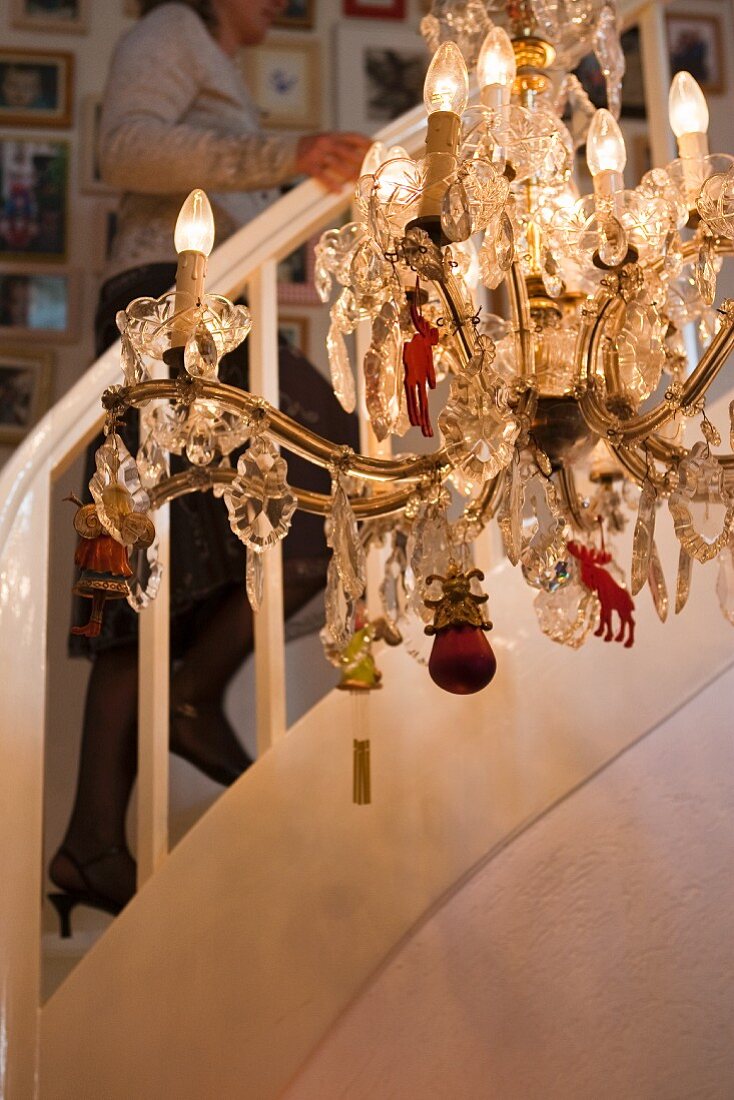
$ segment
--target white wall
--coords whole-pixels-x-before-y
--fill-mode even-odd
[[[734,947],[730,928],[734,904],[734,750],[730,719],[734,674],[730,669],[701,695],[638,742],[482,866],[469,882],[398,948],[377,977],[344,1014],[284,1095],[287,1100],[348,1096],[350,1100],[420,1096],[422,1100],[603,1100],[723,1100],[734,1095]]]

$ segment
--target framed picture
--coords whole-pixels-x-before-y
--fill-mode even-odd
[[[425,76],[430,59],[420,37],[414,32],[404,29],[352,23],[338,25],[336,43],[337,73],[337,128],[370,134],[422,101]]]
[[[635,26],[623,32],[621,39],[622,47],[625,57],[626,68],[622,86],[622,99],[621,116],[629,118],[645,118],[646,114],[639,28]],[[594,106],[598,108],[607,106],[606,87],[605,79],[598,61],[592,53],[581,60],[575,72]]]
[[[85,33],[88,28],[88,17],[90,0],[11,0],[12,25],[18,28],[56,33],[60,32]]]
[[[29,351],[24,348],[4,347],[0,352],[0,444],[17,444],[50,406],[52,383],[51,377],[53,358],[52,352],[47,350]]]
[[[78,332],[79,308],[79,278],[77,273],[50,272],[44,268],[29,268],[25,270],[0,271],[0,338],[23,340],[41,340],[70,341],[75,339]]]
[[[308,359],[309,353],[309,338],[310,320],[308,316],[302,315],[280,315],[278,319],[278,333],[287,342],[290,347],[303,353]]]
[[[70,127],[72,118],[73,75],[74,55],[67,52],[39,51],[12,49],[0,49],[0,126],[40,126],[45,128]]]
[[[716,15],[688,15],[666,14],[666,21],[671,73],[686,70],[695,78],[706,94],[723,94],[725,89],[722,43],[724,32],[721,18]]]
[[[319,44],[312,40],[270,39],[255,49],[244,49],[241,54],[244,77],[263,116],[265,129],[314,130],[321,125],[321,77]]]
[[[308,30],[313,29],[315,21],[315,0],[287,0],[284,10],[276,17],[273,23],[275,27],[286,29]]]
[[[343,0],[343,13],[347,16],[380,19],[405,19],[405,0]]]
[[[15,138],[0,135],[0,260],[38,261],[43,260],[62,262],[66,259],[68,240],[68,189],[69,147],[66,141],[44,140],[29,137]]]
[[[81,135],[80,191],[87,194],[112,194],[111,189],[101,180],[98,150],[99,127],[102,109],[102,96],[86,96],[82,106]]]
[[[320,238],[316,236],[303,244],[278,264],[278,300],[280,304],[322,305],[314,287],[315,248]]]

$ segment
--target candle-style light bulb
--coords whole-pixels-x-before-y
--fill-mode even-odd
[[[174,243],[178,256],[174,313],[184,315],[174,322],[171,337],[171,349],[185,346],[194,324],[185,316],[187,311],[193,309],[202,298],[208,257],[213,247],[215,234],[214,218],[208,198],[202,189],[195,189],[187,197],[178,216],[174,233]]]
[[[686,71],[680,71],[674,76],[669,93],[669,116],[671,128],[678,139],[690,134],[706,134],[709,124],[709,112],[706,100],[702,90],[696,80]]]
[[[593,177],[606,173],[612,173],[621,178],[627,159],[626,148],[622,132],[613,115],[605,108],[596,111],[587,135],[587,158],[589,169]]]
[[[194,189],[188,196],[179,213],[174,234],[174,243],[177,254],[187,251],[197,252],[208,257],[214,247],[215,227],[212,209],[206,193],[200,189]]]
[[[477,64],[477,75],[483,105],[491,107],[505,105],[510,102],[512,86],[516,76],[516,59],[510,38],[502,27],[493,26],[487,34],[482,45]]]
[[[424,85],[424,102],[429,115],[439,112],[449,112],[460,116],[465,109],[468,101],[468,72],[462,53],[454,42],[446,41],[438,48],[429,66]]]

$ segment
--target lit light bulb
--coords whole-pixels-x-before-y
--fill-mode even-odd
[[[707,133],[709,124],[709,111],[705,97],[697,81],[687,71],[680,71],[675,76],[672,82],[669,95],[669,116],[671,128],[678,139],[689,134]]]
[[[174,234],[174,243],[177,253],[188,251],[196,252],[208,256],[213,248],[215,233],[215,225],[211,205],[205,192],[200,189],[195,189],[189,194],[179,213]]]
[[[468,100],[468,72],[462,53],[454,42],[446,41],[438,48],[429,66],[424,85],[424,102],[429,115],[438,112],[451,112],[458,116],[465,110]]]
[[[487,34],[482,45],[477,65],[477,75],[481,93],[482,102],[487,106],[499,106],[510,102],[512,85],[516,76],[516,64],[515,55],[510,38],[503,28],[494,25]]]
[[[587,158],[589,169],[593,177],[603,173],[611,172],[619,176],[623,173],[627,158],[625,143],[619,126],[611,113],[603,108],[596,111],[589,130],[587,140]]]

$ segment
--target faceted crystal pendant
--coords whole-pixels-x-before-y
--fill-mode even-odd
[[[523,525],[523,542],[520,558],[524,578],[529,585],[536,588],[548,588],[553,577],[568,570],[567,540],[565,535],[566,521],[561,510],[553,482],[536,471],[525,482]]]
[[[262,603],[263,593],[264,567],[264,553],[255,553],[249,545],[246,551],[246,592],[249,604],[253,612],[259,611]]]
[[[342,478],[338,476],[334,479],[331,513],[326,526],[327,542],[333,551],[333,559],[341,582],[348,597],[356,601],[364,592],[366,581],[366,558],[352,507]]]
[[[187,456],[192,465],[205,466],[212,462],[217,452],[217,445],[211,421],[202,414],[194,414],[190,421],[185,450]]]
[[[133,576],[128,579],[128,591],[127,602],[136,612],[142,611],[156,598],[163,573],[163,568],[159,559],[158,539],[154,539],[151,545],[144,549],[135,549],[130,552],[129,557],[130,565],[133,571]]]
[[[383,578],[380,584],[379,592],[382,609],[390,623],[396,624],[405,612],[407,607],[408,595],[406,583],[407,557],[406,549],[407,543],[405,534],[396,528],[393,533],[393,543],[391,552],[385,561]]]
[[[458,177],[447,188],[442,202],[441,215],[441,226],[447,238],[451,241],[457,242],[467,240],[472,233],[472,222],[469,207],[469,200],[462,180]]]
[[[640,497],[639,507],[633,542],[631,577],[631,595],[636,595],[642,588],[648,577],[650,569],[650,560],[653,546],[655,523],[655,507],[657,499],[655,488],[651,481],[645,480]]]
[[[121,359],[124,381],[127,386],[132,386],[148,379],[149,375],[141,358],[135,349],[129,337],[123,332],[121,339]]]
[[[224,494],[232,529],[239,539],[258,554],[286,537],[298,501],[287,483],[287,467],[285,461],[267,436],[257,436],[238,461],[237,476]]]
[[[656,611],[661,622],[665,623],[668,613],[669,603],[667,587],[656,545],[653,540],[650,555],[648,577],[648,583]]]
[[[687,602],[690,592],[693,559],[681,545],[679,557],[679,562],[676,586],[676,596],[675,613],[678,614],[683,610]]]
[[[658,386],[666,359],[664,338],[667,326],[656,305],[650,301],[645,289],[626,304],[623,325],[615,341],[613,350],[616,354],[622,391],[636,406],[647,398]]]
[[[698,291],[705,304],[709,306],[713,305],[715,298],[717,281],[716,258],[712,240],[709,236],[705,236],[701,244],[694,269],[695,284]]]
[[[718,555],[719,569],[716,589],[722,614],[734,626],[734,550],[729,542]]]
[[[547,248],[544,254],[541,274],[544,286],[548,294],[552,298],[558,298],[563,293],[564,285],[559,266],[551,251]]]
[[[600,602],[597,595],[577,580],[572,581],[553,592],[543,590],[539,592],[534,601],[534,606],[541,630],[552,640],[575,649],[580,647],[598,624],[600,612]]]
[[[349,361],[348,353],[344,336],[336,321],[332,321],[327,337],[327,348],[332,384],[335,395],[345,411],[349,413],[353,412],[356,406],[356,391],[354,378]]]
[[[686,553],[700,562],[705,563],[718,555],[728,543],[734,523],[734,502],[725,487],[723,467],[711,453],[707,444],[698,441],[679,465],[679,487],[669,498],[669,508],[674,521],[676,535]]]
[[[354,632],[355,624],[356,601],[347,595],[344,588],[333,556],[327,568],[327,578],[325,592],[325,626],[319,634],[327,659],[336,666],[340,665],[341,653]]]
[[[403,415],[404,397],[402,353],[402,337],[400,319],[400,306],[398,302],[391,300],[384,304],[372,323],[372,342],[364,358],[363,368],[365,384],[365,403],[376,438],[381,442],[391,433],[402,434],[406,429],[404,422],[408,419]]]
[[[184,355],[184,363],[187,373],[193,377],[210,379],[217,377],[217,370],[218,358],[216,344],[212,334],[205,325],[199,324],[185,345]]]
[[[507,213],[505,211],[500,215],[495,242],[495,249],[498,266],[503,273],[509,270],[514,257],[514,232],[512,223]]]
[[[619,220],[613,214],[607,214],[599,219],[598,233],[599,243],[598,250],[601,261],[610,267],[615,267],[623,261],[628,249],[628,243],[625,231]]]
[[[409,568],[407,579],[410,590],[410,606],[413,613],[426,623],[432,621],[433,612],[425,606],[424,600],[427,593],[426,584],[427,577],[433,574],[446,575],[451,554],[452,544],[451,533],[446,513],[446,501],[443,495],[437,503],[426,502],[422,505],[409,535],[407,549]]]
[[[512,459],[520,428],[518,420],[513,416],[506,403],[506,389],[503,382],[489,367],[473,376],[456,376],[452,382],[450,398],[439,418],[439,424],[451,462],[461,473],[466,488],[473,493],[479,490],[484,483],[505,468]]]
[[[136,460],[141,483],[146,490],[151,490],[162,480],[168,476],[169,468],[167,455],[160,447],[153,432],[148,435],[137,453]]]
[[[512,565],[518,565],[522,548],[522,516],[527,470],[521,466],[520,456],[516,455],[509,468],[501,506],[497,515],[497,521],[503,540],[505,551]]]
[[[150,500],[141,483],[137,465],[117,433],[110,433],[95,454],[96,471],[89,483],[90,493],[95,503],[98,517],[105,531],[123,545],[132,545],[136,540],[130,536],[130,531],[126,521],[132,512],[146,514],[150,508]]]

